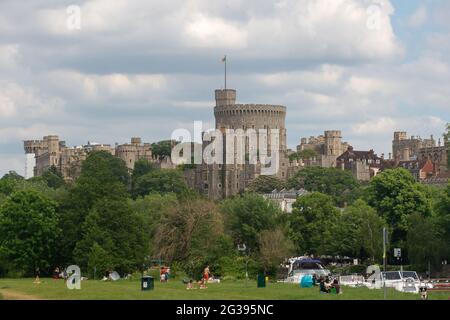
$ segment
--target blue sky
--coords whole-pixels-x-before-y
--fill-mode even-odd
[[[345,140],[357,149],[366,150],[373,148],[378,154],[390,152],[393,130],[406,130],[412,135],[440,137],[450,116],[450,0],[280,0],[276,1],[244,0],[213,1],[197,0],[142,1],[110,0],[77,1],[37,0],[30,2],[4,0],[0,2],[0,176],[10,170],[24,174],[25,158],[22,148],[22,139],[40,139],[43,135],[57,134],[71,146],[93,141],[113,144],[127,142],[131,136],[139,136],[149,142],[169,138],[173,130],[180,128],[192,129],[194,120],[203,120],[205,127],[213,126],[213,91],[223,85],[223,66],[220,61],[223,54],[228,54],[229,86],[236,88],[239,102],[283,104],[287,107],[288,147],[295,148],[301,138],[321,134],[324,130],[341,129]],[[67,8],[72,4],[81,8],[80,30],[67,29]]]

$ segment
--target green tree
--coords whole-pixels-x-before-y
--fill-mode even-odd
[[[105,273],[105,271],[109,270],[113,270],[115,267],[113,260],[113,255],[109,252],[104,249],[96,242],[94,242],[90,250],[88,257],[87,270],[89,274],[96,277],[100,276]]]
[[[287,185],[288,188],[293,188],[298,189],[303,188],[312,192],[318,192],[330,195],[333,199],[336,205],[340,206],[344,206],[353,202],[359,197],[359,184],[350,172],[333,168],[312,167],[308,167],[297,172],[293,177],[288,180]]]
[[[247,247],[253,252],[257,252],[259,248],[258,238],[260,233],[265,230],[274,230],[277,226],[278,216],[283,215],[278,205],[266,199],[259,195],[251,193],[225,200],[222,204],[221,209],[224,215],[227,229],[232,236],[236,244],[241,244],[245,243]]]
[[[91,210],[82,226],[82,239],[78,242],[74,251],[74,258],[81,268],[89,266],[89,260],[91,260],[90,266],[92,267],[93,260],[91,248],[96,244],[101,247],[104,251],[98,250],[94,255],[103,254],[108,263],[112,263],[114,268],[120,273],[131,272],[139,268],[149,253],[149,236],[147,231],[143,227],[142,219],[136,214],[132,210],[128,203],[120,199],[113,199],[103,198],[97,202]]]
[[[9,195],[13,193],[16,189],[17,185],[25,179],[14,171],[10,171],[10,172],[4,175],[0,180],[0,194]]]
[[[262,267],[266,273],[270,273],[275,275],[278,267],[285,259],[291,257],[295,250],[294,245],[291,240],[286,237],[282,229],[279,228],[274,230],[266,230],[262,231],[260,235],[258,240],[260,249],[259,259]]]
[[[161,218],[162,213],[169,208],[176,207],[179,205],[178,200],[176,195],[172,193],[166,194],[151,194],[144,197],[140,197],[135,200],[129,200],[130,205],[133,211],[138,215],[142,222],[143,227],[149,235],[150,239],[150,247],[149,252],[152,256],[155,250],[153,246],[153,240],[155,236],[159,226]]]
[[[155,163],[149,161],[145,159],[140,159],[135,162],[134,168],[132,174],[132,180],[134,181],[138,179],[140,177],[153,171],[158,169]]]
[[[375,208],[377,211],[386,221],[393,230],[391,241],[394,244],[402,246],[402,241],[406,240],[406,234],[408,225],[407,220],[408,215],[415,213],[419,213],[425,216],[430,215],[431,211],[430,201],[426,198],[425,194],[421,188],[415,181],[412,175],[406,169],[398,168],[399,169],[387,170],[373,178],[367,190],[367,194],[368,204]]]
[[[337,226],[340,216],[340,211],[333,205],[333,200],[330,196],[316,192],[298,198],[293,205],[293,212],[289,218],[290,232],[290,238],[295,244],[297,252],[301,254],[305,253],[314,254],[334,254],[335,243],[335,237],[337,230]]]
[[[442,242],[448,244],[444,248],[443,254],[448,257],[450,256],[450,246],[448,245],[450,242],[450,182],[447,187],[441,194],[441,200],[437,203],[436,208],[435,222],[437,226],[441,233],[441,237]]]
[[[147,195],[151,193],[172,193],[181,194],[187,192],[188,188],[182,172],[182,171],[175,169],[164,169],[160,170],[153,171],[138,178],[136,182],[135,192],[135,196],[143,196]]]
[[[126,202],[129,195],[127,191],[127,187],[129,178],[128,171],[124,161],[115,157],[107,152],[99,151],[90,153],[87,158],[83,163],[80,176],[70,188],[65,196],[61,201],[61,209],[62,213],[61,226],[64,232],[64,237],[62,241],[63,247],[62,254],[69,262],[73,262],[72,253],[77,242],[81,240],[82,236],[81,229],[86,217],[96,203],[106,198],[119,201]]]
[[[211,262],[209,260],[221,241],[223,233],[223,219],[215,204],[209,200],[199,199],[188,200],[184,199],[176,206],[166,207],[162,213],[154,240],[155,253],[154,257],[160,258],[166,261],[171,262],[176,261],[181,264],[186,272],[193,277],[198,277],[205,266]]]
[[[252,192],[261,193],[269,193],[276,189],[276,190],[280,190],[284,188],[284,182],[282,181],[278,178],[274,176],[270,176],[262,175],[255,179],[250,183],[248,187],[248,191]]]
[[[21,270],[30,275],[37,266],[42,270],[47,269],[55,262],[56,252],[58,249],[58,242],[61,231],[58,226],[59,218],[56,212],[57,204],[36,191],[18,191],[5,200],[0,208],[0,256],[11,262],[19,270]]]
[[[437,225],[431,217],[425,217],[418,213],[413,213],[407,217],[409,226],[408,227],[406,246],[408,254],[409,262],[419,270],[426,270],[429,263],[434,266],[439,265],[444,254],[444,244],[441,237],[440,231]]]
[[[369,258],[374,264],[381,258],[382,252],[382,230],[385,225],[385,221],[377,214],[375,210],[369,206],[362,200],[357,200],[354,204],[348,207],[343,211],[338,224],[338,230],[335,236],[336,253],[346,256],[357,257],[361,259]]]
[[[43,179],[46,183],[48,187],[55,189],[59,188],[65,185],[65,182],[61,173],[59,172],[55,166],[51,166],[50,168],[43,173],[42,177]]]
[[[158,158],[159,159],[164,159],[162,158],[171,156],[172,146],[174,142],[170,140],[163,140],[165,141],[161,141],[154,143],[152,143],[152,152],[153,156]]]

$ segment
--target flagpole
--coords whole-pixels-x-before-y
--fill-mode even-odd
[[[226,57],[227,58],[225,54],[225,62],[224,60],[225,64],[225,91],[227,88],[227,61]]]

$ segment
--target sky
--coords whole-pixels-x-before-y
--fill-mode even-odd
[[[286,127],[289,147],[294,149],[302,137],[317,136],[328,130],[341,130],[345,140],[358,150],[375,150],[378,154],[390,152],[393,131],[407,131],[409,135],[440,138],[450,118],[450,1],[446,0],[230,0],[226,1],[194,0],[167,0],[163,1],[113,0],[70,1],[42,0],[25,1],[0,0],[0,176],[12,169],[24,175],[25,161],[22,140],[41,139],[43,135],[56,134],[70,146],[85,144],[89,141],[112,144],[128,142],[131,136],[140,136],[145,141],[152,142],[169,138],[175,129],[182,128],[192,130],[194,121],[204,121],[204,129],[214,127],[214,90],[224,87],[222,57],[227,54],[228,86],[237,89],[237,102],[285,105],[287,109]]]

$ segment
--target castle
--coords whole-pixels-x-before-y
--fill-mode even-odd
[[[74,181],[79,175],[81,171],[81,164],[86,158],[89,152],[94,151],[106,151],[124,160],[129,170],[132,170],[136,161],[142,159],[152,160],[152,151],[150,143],[142,143],[141,138],[135,137],[131,138],[131,143],[119,145],[117,143],[114,148],[108,144],[88,143],[87,145],[72,147],[67,147],[65,141],[60,141],[58,135],[44,136],[42,140],[28,140],[24,141],[24,149],[26,154],[34,154],[36,162],[33,170],[34,176],[40,176],[51,167],[53,166],[60,171],[65,181],[70,182]]]
[[[235,130],[240,129],[244,131],[249,129],[266,130],[274,129],[278,130],[278,169],[275,175],[282,180],[288,179],[298,168],[298,164],[289,161],[286,140],[286,130],[285,126],[286,112],[286,107],[279,105],[251,104],[236,104],[236,90],[231,89],[215,90],[215,100],[216,104],[214,108],[215,128],[223,134],[223,154],[224,158],[228,156],[236,157],[236,150],[227,150],[227,140],[226,134],[227,129]],[[247,158],[245,164],[234,163],[212,164],[204,163],[185,173],[189,185],[203,194],[213,199],[225,198],[244,192],[251,181],[258,177],[261,173],[262,166],[261,162],[250,163]],[[250,147],[247,139],[244,147],[247,153]],[[267,140],[267,149],[271,148],[271,139]]]
[[[309,166],[331,167],[350,171],[359,181],[369,181],[380,172],[388,168],[402,167],[409,170],[417,180],[425,183],[441,185],[446,184],[450,177],[447,165],[447,158],[450,145],[437,145],[433,137],[426,139],[415,137],[408,138],[406,132],[395,132],[392,144],[392,152],[386,160],[383,153],[380,157],[373,151],[357,151],[348,143],[343,141],[341,130],[330,130],[317,137],[302,138],[297,148],[297,153],[307,150],[313,151],[314,156],[304,159],[289,159],[294,151],[287,149],[285,119],[286,121],[286,106],[259,104],[236,104],[236,90],[231,89],[215,90],[215,105],[214,109],[215,127],[222,137],[221,141],[224,159],[229,157],[234,158],[238,156],[233,136],[233,147],[228,149],[227,131],[240,129],[244,131],[251,129],[263,131],[277,130],[276,137],[269,136],[264,142],[269,150],[277,141],[277,170],[273,175],[285,181],[294,175],[297,171]],[[40,140],[32,140],[24,141],[25,153],[35,155],[36,163],[34,170],[34,176],[40,176],[53,165],[59,170],[66,181],[72,182],[80,175],[82,163],[90,152],[100,150],[106,151],[124,160],[129,170],[133,170],[135,162],[140,159],[144,159],[155,162],[162,168],[175,168],[170,158],[161,160],[153,157],[151,143],[142,143],[141,138],[133,137],[130,143],[112,146],[107,144],[89,143],[83,146],[69,147],[55,135],[49,135]],[[252,163],[246,158],[244,163],[235,162],[207,163],[203,161],[199,164],[185,168],[184,173],[188,185],[211,199],[219,199],[228,197],[244,192],[250,183],[261,174],[266,164],[261,163],[258,155],[258,161]],[[244,145],[246,157],[250,150],[249,138],[247,135]],[[200,147],[202,154],[207,146],[204,141]]]

